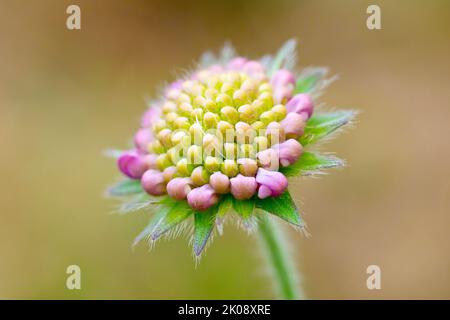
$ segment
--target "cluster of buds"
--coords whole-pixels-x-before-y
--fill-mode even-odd
[[[151,195],[157,196],[166,194],[177,200],[186,200],[193,209],[200,211],[205,210],[217,203],[221,195],[230,193],[238,200],[249,199],[256,195],[260,198],[280,196],[288,186],[287,179],[278,168],[291,165],[301,156],[303,148],[297,139],[302,135],[306,123],[313,113],[313,102],[308,94],[293,95],[295,79],[291,71],[279,70],[269,77],[263,65],[258,62],[239,57],[222,66],[215,65],[192,74],[188,79],[177,81],[168,86],[163,98],[144,114],[139,131],[135,135],[135,149],[125,153],[118,160],[119,169],[131,179],[140,179],[144,190]]]

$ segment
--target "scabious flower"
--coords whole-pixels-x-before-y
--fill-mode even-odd
[[[194,252],[199,256],[217,222],[223,221],[223,214],[232,209],[244,220],[254,219],[258,214],[256,208],[268,212],[302,228],[304,224],[288,190],[288,177],[317,172],[321,169],[343,165],[338,159],[309,151],[306,147],[335,131],[353,118],[354,112],[314,113],[314,99],[327,82],[325,69],[310,68],[299,72],[295,68],[294,54],[295,42],[289,40],[274,57],[267,56],[259,61],[234,55],[230,47],[226,47],[217,59],[212,59],[209,53],[200,63],[198,69],[170,83],[161,96],[154,100],[143,116],[134,137],[134,149],[123,153],[118,160],[119,169],[128,178],[110,190],[113,195],[147,194],[149,206],[156,205],[158,209],[153,219],[140,237],[145,236],[155,240],[190,216],[194,216]]]

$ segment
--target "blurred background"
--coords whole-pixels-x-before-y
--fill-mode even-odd
[[[231,41],[241,54],[254,58],[276,51],[284,41],[295,36],[299,41],[300,66],[325,65],[341,77],[320,100],[331,107],[356,108],[362,111],[356,127],[323,147],[348,161],[349,166],[318,179],[300,179],[291,188],[305,215],[312,237],[308,239],[293,231],[291,239],[308,297],[316,299],[387,299],[450,299],[450,171],[449,167],[450,71],[450,2],[445,0],[364,1],[360,0],[278,1],[166,1],[60,0],[26,1],[0,0],[0,139],[3,152],[0,161],[0,298],[83,299],[233,299],[274,298],[253,238],[229,225],[223,237],[217,237],[196,268],[186,238],[161,243],[150,253],[144,243],[132,251],[131,243],[147,222],[148,216],[143,212],[122,216],[110,214],[117,203],[103,197],[104,188],[119,177],[114,161],[101,155],[106,148],[126,148],[146,107],[145,98],[154,95],[162,84],[170,80],[208,49],[218,51],[226,40]],[[82,274],[82,291],[66,290],[66,267],[72,264],[80,265]],[[366,8],[370,3],[381,6],[382,30],[371,31],[366,28]],[[66,30],[66,9],[71,3],[81,6],[81,31]],[[372,264],[380,265],[382,290],[366,289],[366,267]]]

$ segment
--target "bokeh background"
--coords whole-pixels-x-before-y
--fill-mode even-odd
[[[180,1],[46,0],[40,1],[0,0],[0,138],[2,149],[0,166],[0,298],[85,299],[212,299],[273,298],[254,239],[232,227],[227,228],[224,236],[217,237],[196,268],[186,238],[163,242],[150,252],[144,244],[132,252],[130,245],[135,236],[146,224],[148,217],[144,212],[121,216],[110,214],[116,203],[103,197],[103,189],[119,176],[114,161],[103,156],[102,150],[112,147],[125,148],[146,106],[144,99],[157,93],[157,88],[209,49],[218,51],[227,39],[244,55],[255,57],[274,51],[286,40],[295,36],[299,41],[300,66],[325,65],[341,77],[320,100],[331,107],[358,108],[361,112],[356,127],[325,146],[348,161],[349,166],[319,179],[302,179],[293,186],[293,191],[304,212],[312,238],[293,232],[291,238],[308,297],[317,299],[450,298],[450,194],[449,181],[450,89],[450,2],[445,0],[358,1],[354,0],[286,1]],[[78,3],[82,12],[82,31],[70,31],[65,28],[66,7]],[[67,265],[78,264],[82,271],[82,291],[68,291],[65,286]],[[366,7],[377,3],[382,9],[382,30],[372,32],[366,28]],[[382,290],[369,291],[366,287],[366,267],[372,264],[380,265],[382,272]]]

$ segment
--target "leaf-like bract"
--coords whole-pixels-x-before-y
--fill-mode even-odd
[[[277,216],[282,219],[288,222],[297,226],[303,227],[304,225],[299,212],[288,190],[283,193],[283,194],[278,197],[270,197],[263,199],[256,199],[256,207]]]
[[[244,220],[248,219],[252,216],[255,205],[255,197],[253,197],[247,200],[238,200],[233,197],[233,208]]]
[[[338,112],[324,113],[314,114],[308,121],[305,128],[304,133],[300,138],[299,142],[304,146],[312,144],[325,137],[332,133],[341,127],[347,124],[353,120],[356,114],[354,111],[336,111]]]
[[[203,212],[195,212],[194,217],[194,252],[196,256],[200,256],[201,253],[205,247],[208,240],[214,228],[215,222],[215,217],[219,206],[214,206]]]
[[[107,192],[110,196],[125,196],[139,193],[143,192],[143,191],[140,180],[136,180],[126,179],[119,182],[115,185],[109,188]]]
[[[279,50],[273,60],[269,70],[269,75],[271,76],[278,70],[283,68],[286,69],[292,69],[296,62],[296,42],[293,38],[284,43],[283,45]]]
[[[290,176],[307,175],[317,172],[323,169],[344,166],[344,161],[336,157],[332,156],[323,155],[315,153],[309,152],[304,152],[299,159],[293,164],[287,167],[281,167],[279,171],[286,176]]]
[[[152,231],[151,234],[152,239],[155,240],[159,238],[163,234],[183,221],[190,216],[193,212],[192,208],[188,205],[187,201],[177,201],[173,200],[170,203],[161,205],[161,210],[167,210],[166,214],[160,218],[155,227]]]

